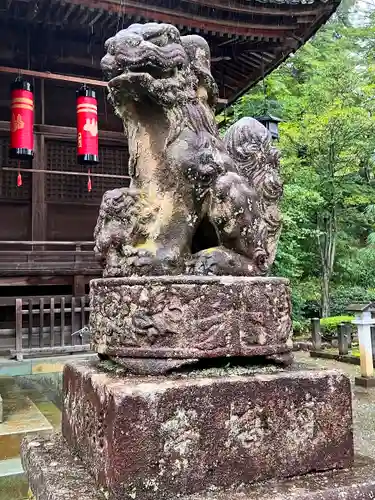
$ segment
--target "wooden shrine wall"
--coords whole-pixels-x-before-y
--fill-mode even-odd
[[[93,239],[93,232],[98,214],[98,208],[104,192],[110,189],[127,185],[125,180],[97,177],[92,177],[92,192],[87,192],[87,176],[74,176],[55,174],[46,174],[45,192],[47,207],[47,217],[46,236],[47,240],[70,241],[80,240],[89,241]],[[74,142],[68,142],[54,139],[46,140],[46,158],[45,165],[48,170],[55,170],[67,172],[84,172],[88,169],[76,165],[76,148]],[[100,163],[92,168],[93,173],[112,175],[126,175],[127,167],[127,151],[118,145],[100,144],[99,149]]]
[[[17,167],[17,162],[8,160],[9,137],[6,135],[0,135],[0,240],[29,240],[31,237],[31,194],[32,190],[31,179],[31,174],[27,173],[23,177],[23,184],[22,188],[18,188],[16,182],[17,174],[13,172],[3,171],[1,167],[7,165],[13,167]]]
[[[85,173],[88,169],[76,163],[75,133],[75,93],[77,85],[61,82],[34,80],[35,112],[35,156],[32,169],[64,172],[60,174],[22,172],[23,185],[17,188],[17,172],[4,170],[4,167],[17,167],[17,162],[8,159],[9,135],[6,124],[9,120],[10,110],[10,84],[15,76],[0,74],[0,121],[3,125],[0,129],[0,240],[29,241],[33,240],[46,241],[91,241],[101,199],[106,190],[128,185],[128,180],[108,177],[92,177],[92,192],[87,191],[87,176],[68,175],[74,173]],[[110,105],[106,101],[105,90],[98,88],[99,151],[100,163],[92,168],[92,173],[126,176],[128,156],[122,131],[122,123],[114,114]],[[109,131],[113,134],[108,139],[102,131]],[[47,134],[38,128],[39,124],[48,130]],[[22,162],[21,167],[28,168]]]

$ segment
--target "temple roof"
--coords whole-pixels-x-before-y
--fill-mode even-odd
[[[340,0],[112,0],[0,0],[0,29],[9,31],[6,44],[8,50],[0,51],[0,65],[23,67],[44,71],[58,71],[62,73],[101,78],[99,62],[104,50],[103,42],[119,29],[135,22],[159,21],[175,24],[183,34],[196,33],[205,37],[211,46],[212,54],[212,72],[220,88],[221,105],[232,102],[279,65],[290,54],[306,42],[337,8]],[[23,37],[19,40],[20,27]]]

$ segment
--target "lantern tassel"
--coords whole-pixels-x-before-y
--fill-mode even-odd
[[[92,170],[88,169],[88,177],[87,188],[88,192],[91,192],[92,190],[92,184],[91,177],[90,173],[91,175],[91,171]]]
[[[20,167],[18,164],[18,170],[19,168],[17,178],[17,187],[21,187],[23,182],[22,180],[22,176],[20,171]]]

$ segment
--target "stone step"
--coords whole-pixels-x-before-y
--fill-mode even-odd
[[[3,477],[14,476],[19,475],[24,473],[20,457],[16,457],[18,458],[13,458],[0,461],[0,478]]]
[[[7,384],[5,394],[3,391],[3,421],[0,425],[0,461],[11,459],[19,456],[20,444],[24,436],[29,433],[41,432],[41,433],[50,431],[54,428],[36,405],[15,383]]]
[[[181,497],[181,500],[338,500],[346,499],[355,500],[370,500],[375,498],[375,488],[374,461],[368,459],[356,458],[354,466],[348,470],[336,470],[315,474],[309,474],[302,477],[245,485],[227,490],[213,489],[187,497]],[[22,455],[23,463],[29,479],[30,487],[37,500],[102,500],[111,496],[103,488],[99,489],[80,460],[71,453],[61,435],[54,435],[42,437],[28,435],[22,444]],[[176,497],[166,497],[165,500],[171,500]]]

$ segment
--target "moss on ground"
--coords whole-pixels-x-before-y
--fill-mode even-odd
[[[12,476],[0,477],[0,500],[24,500],[28,498],[28,488],[29,490],[28,482],[25,475],[18,475]]]

